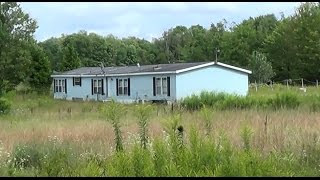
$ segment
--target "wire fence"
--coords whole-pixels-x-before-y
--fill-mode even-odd
[[[271,88],[272,90],[273,88],[273,86],[279,84],[284,85],[288,88],[293,87],[297,87],[304,91],[306,91],[306,87],[310,87],[310,86],[319,88],[319,82],[318,80],[314,80],[314,81],[303,78],[299,78],[295,79],[288,79],[277,81],[271,81],[267,83],[263,83],[251,82],[250,84],[250,88],[255,88],[256,91],[258,91],[258,88],[261,87],[266,87],[266,86]]]

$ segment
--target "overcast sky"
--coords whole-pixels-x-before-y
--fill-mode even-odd
[[[123,37],[134,36],[150,40],[154,37],[160,37],[163,31],[178,25],[183,25],[188,27],[199,24],[206,28],[210,27],[210,23],[216,23],[225,18],[229,23],[233,22],[238,23],[247,18],[272,13],[279,17],[282,11],[285,16],[292,15],[300,3],[298,2],[244,2],[240,3],[232,2],[131,2],[77,2],[73,3],[69,2],[22,2],[21,6],[25,12],[29,13],[31,17],[37,20],[39,27],[35,34],[35,38],[40,41],[53,37],[58,37],[62,34],[69,34],[84,30],[102,35],[112,34],[118,37]]]

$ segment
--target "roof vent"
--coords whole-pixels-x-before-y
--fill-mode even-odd
[[[154,70],[160,70],[162,68],[160,67],[157,65],[158,66],[154,66],[153,69]]]

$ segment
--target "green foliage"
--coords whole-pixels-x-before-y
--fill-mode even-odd
[[[254,51],[249,61],[249,66],[252,71],[251,80],[251,82],[265,83],[270,80],[275,75],[272,68],[271,63],[267,61],[266,56],[260,52]]]
[[[202,108],[205,106],[212,107],[213,109],[224,110],[248,109],[252,108],[263,109],[274,109],[276,110],[282,108],[293,109],[298,107],[302,104],[298,94],[297,93],[289,92],[278,93],[274,96],[262,97],[263,96],[258,97],[252,96],[239,96],[230,94],[210,92],[202,91],[199,96],[193,95],[185,98],[181,101],[181,105],[185,107],[186,109],[191,110],[197,110]]]
[[[181,124],[181,115],[179,114],[174,114],[168,121],[164,123],[165,132],[168,133],[168,138],[169,136],[168,143],[170,147],[173,160],[176,164],[177,164],[179,160],[179,152],[181,152],[184,146],[183,137],[184,130],[182,125]]]
[[[62,71],[66,71],[78,68],[81,64],[81,62],[78,56],[78,53],[77,53],[72,45],[68,44],[63,50],[63,56],[60,69]]]
[[[247,126],[244,126],[241,132],[241,137],[243,141],[243,147],[246,152],[250,151],[251,146],[250,142],[253,134],[252,130]]]
[[[285,108],[289,108],[293,109],[298,107],[300,104],[301,103],[297,95],[292,93],[288,93],[290,92],[286,93],[276,94],[276,97],[268,100],[268,104],[272,106],[273,108],[278,109]]]
[[[145,149],[146,149],[148,141],[147,129],[148,121],[150,117],[152,112],[152,108],[154,108],[150,105],[137,105],[136,110],[136,115],[138,119],[138,123],[140,131],[139,130],[141,146]]]
[[[312,96],[312,98],[310,100],[311,103],[310,108],[311,112],[318,112],[320,109],[320,96]]]
[[[212,129],[213,113],[211,110],[204,105],[203,106],[203,107],[200,112],[201,115],[205,123],[206,133],[208,135],[210,134]]]
[[[153,151],[154,149],[153,161],[155,173],[155,176],[160,176],[162,177],[167,175],[167,165],[170,163],[168,157],[170,156],[168,147],[167,147],[165,142],[159,139],[155,139],[153,143]]]
[[[0,5],[0,65],[0,89],[5,92],[12,89],[27,77],[28,69],[31,63],[31,57],[29,49],[30,48],[29,44],[33,41],[33,34],[37,28],[36,21],[30,18],[28,14],[23,12],[20,6],[17,2],[1,2]]]
[[[135,177],[139,177],[152,176],[153,174],[153,168],[154,170],[151,153],[147,150],[143,148],[143,149],[137,145],[135,145],[133,149],[132,156],[132,163]]]
[[[106,66],[121,66],[125,65],[170,63],[204,61],[211,61],[215,59],[214,49],[218,48],[222,51],[218,56],[218,60],[225,63],[253,70],[251,79],[260,82],[264,82],[270,79],[276,80],[303,78],[314,81],[320,76],[319,71],[315,68],[319,66],[319,55],[318,50],[320,45],[317,40],[319,39],[318,26],[320,19],[320,9],[318,3],[307,2],[300,5],[292,16],[284,17],[278,20],[273,13],[249,18],[237,24],[228,22],[224,19],[207,29],[199,25],[193,25],[188,28],[184,26],[178,26],[168,29],[159,38],[155,38],[152,42],[134,37],[118,38],[112,35],[104,36],[82,30],[78,32],[58,38],[51,38],[38,44],[44,51],[34,48],[33,34],[37,28],[36,21],[30,18],[28,14],[23,12],[19,4],[14,2],[1,2],[2,19],[0,29],[0,68],[0,88],[3,93],[14,88],[20,83],[30,81],[30,86],[38,86],[42,83],[49,85],[48,77],[51,73],[50,69],[57,71],[65,71],[84,66],[98,66],[101,62]],[[51,63],[49,69],[47,60]]]
[[[102,109],[102,111],[106,116],[108,121],[111,122],[114,130],[115,136],[116,151],[118,152],[123,150],[122,133],[121,134],[120,123],[120,118],[125,114],[125,110],[122,104],[118,103],[113,100],[105,106],[106,107]]]
[[[319,145],[317,136],[312,134],[309,139],[304,140],[301,149],[298,144],[295,149],[286,146],[279,150],[276,148],[269,151],[265,152],[252,143],[253,134],[253,130],[245,124],[239,131],[243,143],[241,147],[232,143],[227,135],[220,131],[217,136],[208,136],[201,132],[204,129],[199,129],[196,123],[189,124],[183,132],[188,132],[181,136],[178,130],[182,123],[181,116],[177,114],[166,120],[164,136],[157,136],[154,140],[150,139],[146,148],[142,146],[137,142],[129,142],[132,146],[121,151],[106,153],[102,155],[94,153],[94,148],[90,147],[82,152],[78,146],[83,146],[83,144],[78,145],[71,141],[64,142],[56,137],[50,139],[42,143],[35,143],[19,144],[13,148],[11,155],[8,158],[1,156],[0,161],[0,176],[57,176],[61,177],[66,176],[105,176],[112,177],[131,176],[139,177],[150,176],[194,176],[198,177],[209,176],[319,176]],[[210,110],[205,104],[202,110],[203,118],[210,117]],[[111,109],[116,109],[117,104],[110,104]],[[121,117],[121,115],[110,115],[107,117]],[[109,111],[110,114],[114,114],[114,111]],[[142,112],[147,108],[143,107]],[[108,114],[105,110],[104,114]]]
[[[20,145],[16,146],[13,152],[12,158],[11,162],[13,167],[16,168],[21,169],[30,168],[32,167],[37,168],[41,167],[41,159],[43,155],[41,151],[40,153],[39,151],[35,145]]]
[[[38,46],[34,45],[31,51],[32,61],[30,70],[29,81],[30,86],[36,90],[37,92],[41,92],[45,90],[48,90],[51,84],[51,79],[50,75],[51,75],[50,63],[47,56],[46,55],[43,50]]]
[[[2,97],[0,97],[0,115],[5,114],[6,114],[10,111],[11,107],[11,105],[8,100]]]

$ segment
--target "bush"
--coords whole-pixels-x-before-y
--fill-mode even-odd
[[[309,99],[308,99],[310,102],[310,111],[313,112],[318,112],[320,109],[320,96],[313,96]]]
[[[4,99],[5,98],[0,98],[0,115],[3,114],[5,114],[9,112],[11,108],[11,105],[8,100]]]
[[[284,108],[291,109],[297,108],[301,103],[300,99],[299,99],[297,94],[289,92],[278,94],[275,96],[266,97],[244,96],[240,96],[229,94],[223,93],[207,92],[203,92],[199,95],[192,95],[183,99],[181,102],[182,106],[189,110],[199,110],[205,106],[214,108],[220,110],[246,109],[255,108],[264,109],[268,108],[272,108],[276,110],[280,108]],[[316,108],[316,102],[315,104],[313,108]]]
[[[13,152],[13,154],[11,164],[14,168],[18,168],[19,169],[23,168],[23,169],[27,168],[36,167],[34,168],[40,167],[41,163],[41,159],[43,155],[35,145],[18,145],[20,146],[16,146]]]
[[[76,158],[77,154],[73,152],[71,147],[66,144],[59,143],[55,138],[46,143],[42,144],[34,143],[30,143],[16,146],[13,151],[10,161],[9,166],[12,172],[8,174],[15,176],[17,172],[25,170],[30,171],[34,171],[37,175],[46,176],[74,176],[75,172],[74,170],[76,166],[75,165],[80,163],[80,159]]]
[[[268,100],[269,104],[275,109],[277,110],[278,109],[285,108],[292,109],[297,108],[300,104],[301,102],[299,100],[297,95],[292,93],[287,92],[287,93],[276,94],[276,97]]]

